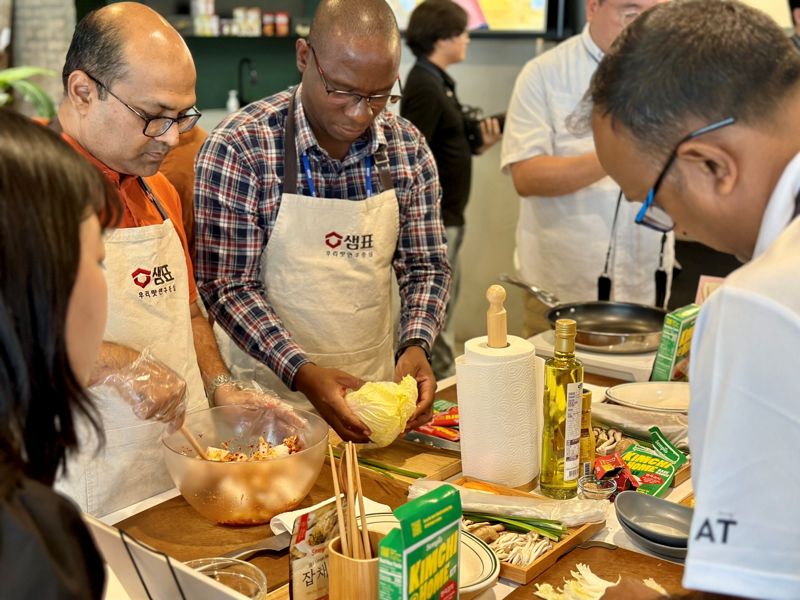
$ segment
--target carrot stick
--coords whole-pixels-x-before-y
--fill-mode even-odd
[[[331,466],[332,476],[336,502],[338,525],[342,554],[349,557],[349,547],[346,532],[341,496],[338,479],[336,464],[330,443],[328,447]]]
[[[364,546],[365,558],[368,559],[372,559],[372,553],[370,543],[365,510],[360,472],[358,465],[357,451],[354,446],[353,453],[356,475],[356,490],[361,518],[361,533]]]

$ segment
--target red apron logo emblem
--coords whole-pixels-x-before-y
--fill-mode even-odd
[[[339,233],[335,232],[329,232],[325,237],[325,241],[326,245],[332,249],[338,248],[342,243],[343,237]]]
[[[143,289],[150,283],[151,279],[151,272],[152,271],[140,268],[138,268],[130,274],[134,283],[138,286]]]

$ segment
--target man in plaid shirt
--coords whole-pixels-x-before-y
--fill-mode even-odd
[[[297,40],[296,59],[303,78],[300,86],[253,103],[229,117],[209,136],[196,159],[197,282],[235,375],[256,380],[297,401],[308,400],[343,438],[366,442],[371,432],[350,410],[344,400],[345,390],[359,388],[364,380],[398,380],[408,374],[418,380],[418,407],[407,423],[411,429],[430,419],[435,382],[428,360],[431,345],[441,327],[450,281],[440,209],[441,192],[434,160],[420,133],[409,123],[383,108],[399,100],[400,37],[392,11],[384,0],[322,0],[315,14],[308,40]],[[391,272],[397,277],[401,299],[399,345],[395,351],[391,312]]]

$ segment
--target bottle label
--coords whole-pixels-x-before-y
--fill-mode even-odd
[[[564,482],[577,480],[579,472],[580,442],[582,407],[582,382],[577,383],[568,383],[567,388],[567,401],[566,410],[565,433],[564,476]]]

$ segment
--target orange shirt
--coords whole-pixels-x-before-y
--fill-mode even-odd
[[[193,129],[180,135],[179,144],[169,152],[160,167],[159,172],[166,176],[175,188],[180,198],[182,204],[183,224],[192,258],[195,257],[193,196],[194,180],[194,163],[196,155],[209,134],[197,124]]]
[[[77,151],[98,168],[117,188],[123,205],[121,219],[117,226],[119,228],[129,228],[160,224],[163,220],[157,208],[144,191],[137,180],[137,176],[125,175],[112,170],[89,153],[76,141],[64,132],[61,136]],[[175,227],[185,254],[188,277],[190,303],[194,303],[198,297],[192,262],[183,225],[181,201],[174,187],[160,172],[144,179]]]

